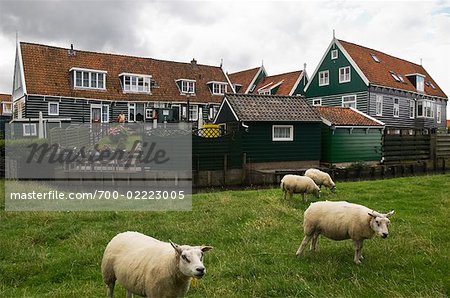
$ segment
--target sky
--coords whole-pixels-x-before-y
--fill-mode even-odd
[[[10,1],[0,0],[0,93],[11,93],[17,32],[20,40],[69,48],[73,43],[75,49],[115,53],[184,62],[188,62],[194,58],[201,64],[219,65],[223,59],[223,68],[230,73],[263,64],[269,75],[302,69],[307,62],[307,73],[312,74],[332,39],[334,29],[337,38],[372,48],[409,61],[422,64],[446,94],[450,96],[450,0],[444,1],[255,1],[108,1],[104,0],[90,1],[72,0],[26,1],[20,0]]]

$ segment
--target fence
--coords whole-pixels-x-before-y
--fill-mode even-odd
[[[427,160],[431,158],[431,144],[430,142],[431,138],[429,134],[417,134],[411,135],[397,134],[391,135],[386,133],[383,137],[383,155],[385,164],[399,163],[413,161]]]

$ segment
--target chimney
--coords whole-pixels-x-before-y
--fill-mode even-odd
[[[197,59],[196,61],[194,57],[191,61],[191,64],[194,66],[198,65],[197,64]]]
[[[71,44],[71,48],[68,50],[68,55],[71,56],[76,56],[76,52],[73,47],[73,44]]]

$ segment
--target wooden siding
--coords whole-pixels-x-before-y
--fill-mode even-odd
[[[413,119],[409,118],[409,101],[417,99],[418,96],[410,93],[396,90],[392,90],[384,88],[371,88],[370,94],[368,115],[369,115],[385,123],[386,127],[409,128],[435,128],[439,127],[444,128],[446,124],[446,106],[447,102],[445,100],[431,97],[426,97],[426,99],[435,101],[434,109],[435,113],[435,118],[417,118],[417,103],[415,100],[415,115]],[[376,116],[376,98],[377,94],[383,96],[383,110],[382,116]],[[399,98],[399,117],[394,117],[393,114],[394,98]],[[441,105],[442,116],[442,120],[440,124],[437,123],[437,118],[436,106]]]
[[[309,80],[313,80],[306,91],[306,98],[315,97],[322,97],[326,98],[326,96],[334,94],[353,93],[364,91],[367,91],[368,87],[361,78],[341,51],[334,45],[333,45],[327,53],[324,60],[318,69],[318,72]],[[339,83],[339,68],[349,66],[350,66],[351,74],[351,81],[346,83]],[[319,72],[329,70],[329,85],[325,86],[319,86]],[[331,61],[331,50],[338,49],[338,58]]]
[[[431,145],[430,140],[430,135],[393,135],[385,134],[383,138],[383,157],[385,163],[395,163],[403,161],[412,161],[425,160],[430,159],[431,150],[430,149]]]
[[[342,106],[342,98],[343,96],[352,95],[356,95],[357,109],[364,112],[367,110],[368,98],[368,94],[367,90],[362,92],[349,93],[341,94],[337,94],[329,95],[321,97],[317,97],[307,98],[306,101],[310,104],[312,105],[314,99],[322,99],[322,106],[338,106],[338,107]]]
[[[301,80],[294,91],[292,95],[293,96],[302,95],[306,94],[304,92],[304,89],[308,81],[306,78],[302,78]],[[306,76],[306,73],[304,73],[304,76]]]
[[[353,162],[364,161],[380,161],[382,151],[381,147],[382,141],[382,134],[381,129],[370,129],[368,130],[360,128],[354,128],[351,133],[349,128],[338,128],[333,131],[330,127],[323,125],[322,128],[322,148],[321,161],[327,163]]]
[[[320,139],[320,123],[310,123],[258,122],[248,122],[247,125],[249,126],[248,131],[243,134],[242,139],[243,139],[242,148],[243,152],[247,154],[247,162],[251,163],[268,162],[297,161],[319,160],[321,148]],[[279,125],[294,125],[294,141],[272,141],[272,124]]]

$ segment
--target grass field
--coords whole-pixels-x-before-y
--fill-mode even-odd
[[[129,230],[139,231],[163,240],[171,239],[180,244],[207,244],[215,247],[205,258],[207,273],[204,279],[188,291],[188,297],[448,297],[450,293],[450,232],[449,228],[450,194],[450,175],[443,175],[362,182],[338,183],[336,196],[326,192],[322,199],[348,201],[363,204],[384,213],[395,208],[396,214],[391,218],[390,239],[375,238],[365,242],[363,264],[358,266],[353,263],[353,247],[351,241],[334,242],[320,237],[317,250],[314,254],[307,250],[302,258],[296,258],[295,253],[303,236],[301,227],[303,211],[310,204],[302,204],[298,195],[289,201],[282,201],[280,189],[217,192],[194,195],[192,212],[38,212],[0,212],[0,297],[102,297],[106,295],[100,272],[101,257],[106,244],[117,233]],[[125,291],[117,285],[117,297],[125,297]]]

